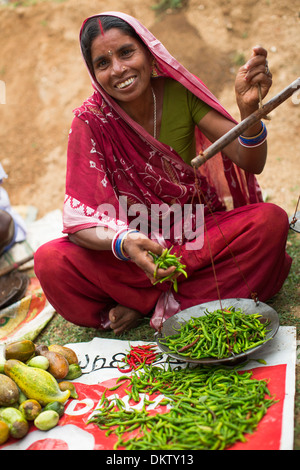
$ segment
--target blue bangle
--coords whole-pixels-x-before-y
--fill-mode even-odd
[[[124,253],[121,247],[122,242],[124,237],[127,232],[124,232],[118,236],[114,247],[116,256],[121,260],[123,260],[125,261],[129,259]]]
[[[116,233],[112,243],[112,250],[114,255],[119,259],[125,261],[129,260],[130,258],[124,251],[123,246],[123,242],[125,238],[129,233],[138,232],[138,230],[134,230],[134,229],[129,230],[126,228],[127,229],[123,229]]]
[[[256,147],[263,144],[267,138],[267,130],[266,125],[262,122],[261,121],[262,127],[262,129],[259,134],[256,135],[251,137],[242,136],[242,135],[238,137],[239,143],[243,146],[249,148]]]

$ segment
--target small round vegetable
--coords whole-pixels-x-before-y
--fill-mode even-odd
[[[51,403],[49,403],[44,407],[43,411],[52,410],[57,412],[60,418],[61,417],[62,417],[64,413],[65,409],[63,404],[59,402],[55,401]]]
[[[46,411],[42,411],[36,418],[35,417],[34,424],[39,430],[46,431],[51,429],[57,425],[59,420],[59,415],[56,411],[52,410],[44,410]]]
[[[24,417],[22,413],[16,408],[12,407],[7,407],[3,409],[2,408],[0,417],[1,421],[3,421],[8,425],[11,436],[17,439],[20,439],[26,435],[29,429],[29,426],[27,421]]]
[[[40,355],[37,355],[29,360],[27,363],[27,365],[31,367],[35,367],[40,368],[46,370],[48,369],[50,364],[48,358],[44,356]]]
[[[67,381],[63,381],[59,383],[59,387],[61,391],[70,390],[70,397],[73,398],[77,399],[78,397],[78,396],[74,383]]]
[[[21,411],[27,421],[32,421],[39,415],[42,410],[42,408],[39,402],[33,399],[29,399],[25,401],[20,404],[19,409]]]
[[[78,364],[70,364],[68,374],[63,378],[66,380],[73,380],[81,376],[82,375],[82,371],[80,365]]]

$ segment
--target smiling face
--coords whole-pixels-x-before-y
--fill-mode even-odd
[[[94,73],[96,79],[102,88],[119,103],[134,101],[142,98],[150,86],[151,66],[151,55],[146,48],[136,39],[117,28],[111,28],[102,35],[97,36],[92,42],[91,51],[91,56]]]

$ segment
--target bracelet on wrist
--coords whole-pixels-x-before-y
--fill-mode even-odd
[[[260,132],[256,135],[251,137],[243,136],[242,135],[238,137],[238,140],[241,145],[245,147],[250,148],[256,147],[261,145],[266,141],[267,137],[267,130],[266,125],[262,122],[261,121],[262,128]]]
[[[138,232],[138,230],[132,229],[124,228],[122,229],[116,233],[112,241],[112,251],[115,257],[119,259],[120,260],[127,261],[131,258],[125,253],[123,246],[124,241],[128,234],[131,233]]]

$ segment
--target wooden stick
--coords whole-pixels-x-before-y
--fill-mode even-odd
[[[261,89],[261,85],[262,84],[258,83],[258,87],[259,101],[259,107],[261,108],[263,107],[262,96]],[[269,116],[264,116],[264,119],[269,120],[271,120],[271,117]]]
[[[264,118],[273,110],[289,98],[296,90],[300,89],[300,76],[298,78],[264,105],[242,121],[216,141],[201,154],[195,157],[191,162],[193,167],[197,168],[203,164],[240,136],[243,132],[260,120]]]
[[[34,255],[32,254],[27,257],[4,268],[0,269],[0,277],[9,273],[20,267],[20,266],[33,259]]]

